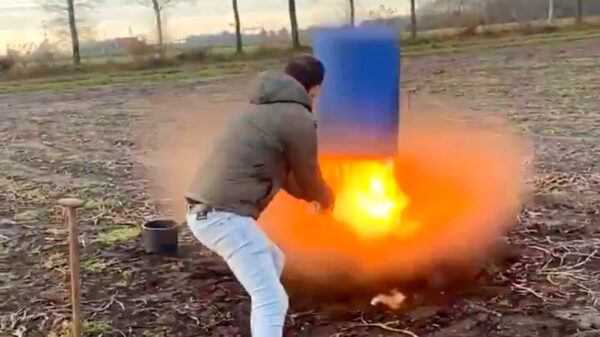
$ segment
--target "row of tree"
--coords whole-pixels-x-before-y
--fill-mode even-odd
[[[88,8],[99,4],[103,0],[38,0],[43,9],[59,15],[54,19],[55,23],[62,23],[66,17],[66,26],[68,25],[72,49],[73,63],[77,66],[81,64],[81,56],[79,44],[79,31],[77,14],[77,10],[81,8]],[[136,0],[141,4],[151,7],[154,12],[159,56],[164,58],[165,52],[165,45],[163,29],[163,12],[168,7],[184,0]],[[297,50],[301,48],[296,10],[295,0],[288,0],[293,48]],[[232,0],[232,4],[235,22],[236,42],[236,52],[240,54],[243,53],[243,46],[241,28],[241,24],[237,0]],[[353,0],[350,0],[353,9]]]
[[[575,3],[575,16],[577,25],[583,23],[583,8],[584,0],[529,0],[525,1],[521,0],[421,0],[425,5],[422,9],[423,14],[426,14],[427,10],[434,8],[438,10],[444,10],[445,14],[452,13],[458,13],[459,14],[463,11],[479,11],[478,16],[485,19],[479,20],[478,24],[488,24],[492,23],[490,18],[495,11],[500,8],[503,9],[510,8],[513,14],[516,10],[520,10],[524,7],[535,7],[547,4],[548,12],[548,23],[552,23],[554,19],[557,5],[559,4],[563,13],[566,5],[569,9]],[[301,48],[298,31],[295,0],[289,0],[289,9],[293,48],[297,49]],[[243,53],[243,47],[240,18],[238,7],[238,0],[232,0],[232,5],[234,14],[236,38],[236,53],[240,54]],[[416,40],[418,31],[417,18],[417,0],[399,0],[399,2],[410,1],[410,23],[411,37]],[[349,8],[349,26],[355,26],[355,0],[347,0]],[[515,14],[501,19],[496,19],[495,22],[510,22],[519,21]],[[537,19],[540,11],[536,8],[534,10],[536,14],[528,16],[527,20]],[[600,1],[596,1],[596,6],[600,7]]]
[[[576,15],[575,13],[576,22],[579,24],[583,22],[583,0],[576,0]],[[555,7],[555,0],[549,0],[548,13],[548,22],[551,24],[554,19]]]
[[[584,0],[458,0],[431,0],[422,3],[419,10],[420,29],[432,29],[451,26],[461,26],[486,25],[511,22],[525,22],[547,20],[550,24],[557,18],[574,17],[576,23],[582,23],[584,14],[600,15],[600,1]]]
[[[422,17],[436,15],[437,12],[452,13],[458,13],[479,11],[486,18],[500,9],[507,9],[514,14],[516,8],[527,6],[531,7],[545,2],[548,9],[548,21],[550,22],[554,19],[557,2],[561,4],[568,2],[575,5],[576,11],[576,22],[581,23],[583,19],[583,0],[527,0],[525,5],[521,0],[422,0],[418,9]],[[79,41],[78,20],[76,16],[76,10],[92,7],[98,4],[104,0],[38,0],[44,8],[58,14],[57,20],[61,22],[65,20],[68,24],[72,49],[73,61],[76,66],[82,62],[79,48]],[[135,0],[141,4],[149,7],[153,10],[155,18],[158,48],[159,57],[165,57],[165,46],[163,30],[163,12],[168,7],[184,0]],[[288,7],[290,22],[292,42],[292,48],[297,49],[301,48],[295,0],[288,0]],[[243,47],[241,21],[238,6],[238,0],[231,0],[235,25],[236,43],[236,53],[243,54]],[[417,5],[416,0],[397,0],[401,2],[410,1],[410,22],[411,34],[413,38],[417,38]],[[355,0],[347,0],[349,8],[349,20],[348,25],[355,26]],[[490,23],[488,19],[480,23]]]

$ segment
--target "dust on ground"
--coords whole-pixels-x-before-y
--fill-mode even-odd
[[[80,213],[82,256],[82,297],[86,336],[226,336],[247,335],[249,300],[223,263],[196,243],[186,229],[182,234],[180,258],[162,258],[144,254],[139,239],[139,225],[149,218],[163,215],[164,210],[177,205],[178,200],[160,200],[148,178],[153,151],[164,127],[198,134],[198,152],[215,133],[230,111],[242,105],[249,77],[236,77],[219,81],[93,88],[56,93],[42,92],[0,96],[0,173],[0,299],[0,334],[30,336],[62,335],[69,318],[66,233],[55,200],[63,195],[74,195],[88,201]],[[600,334],[600,284],[600,230],[600,113],[600,49],[596,40],[552,46],[506,49],[473,54],[404,59],[402,67],[404,93],[411,91],[415,97],[432,95],[465,99],[474,112],[496,111],[506,113],[516,126],[533,137],[535,146],[532,202],[523,206],[518,227],[508,236],[511,243],[522,246],[521,258],[505,268],[489,267],[480,285],[450,296],[440,296],[434,300],[415,298],[409,308],[393,313],[350,297],[321,300],[292,294],[292,308],[285,325],[288,336],[398,336],[403,328],[419,336],[594,336]],[[185,123],[190,113],[206,114],[206,124]]]

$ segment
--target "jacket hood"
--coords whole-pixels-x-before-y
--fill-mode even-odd
[[[274,71],[268,71],[260,75],[257,83],[254,88],[249,101],[253,104],[266,104],[286,102],[298,103],[306,107],[307,109],[312,110],[312,105],[311,100],[305,88],[294,78],[282,72]]]

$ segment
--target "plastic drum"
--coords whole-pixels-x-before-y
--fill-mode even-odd
[[[398,32],[383,28],[343,28],[339,29],[324,29],[316,32],[313,41],[314,55],[322,61],[326,69],[326,75],[316,107],[319,123],[319,146],[322,153],[364,156],[391,156],[396,154],[398,142],[399,116],[400,48]]]

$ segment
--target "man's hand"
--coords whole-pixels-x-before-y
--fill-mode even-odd
[[[324,190],[319,201],[314,200],[310,202],[310,206],[313,212],[318,213],[316,214],[321,214],[327,211],[333,211],[335,204],[335,195],[333,190],[329,185],[324,184]]]
[[[323,213],[323,209],[322,205],[318,202],[316,201],[312,201],[311,203],[310,201],[310,206],[313,212],[319,214]]]
[[[315,201],[310,202],[310,206],[313,212],[320,214],[324,213],[327,211],[332,211],[334,207],[335,201],[334,199],[329,199],[329,203],[326,207],[319,202]],[[333,195],[331,195],[331,198],[333,198]]]

